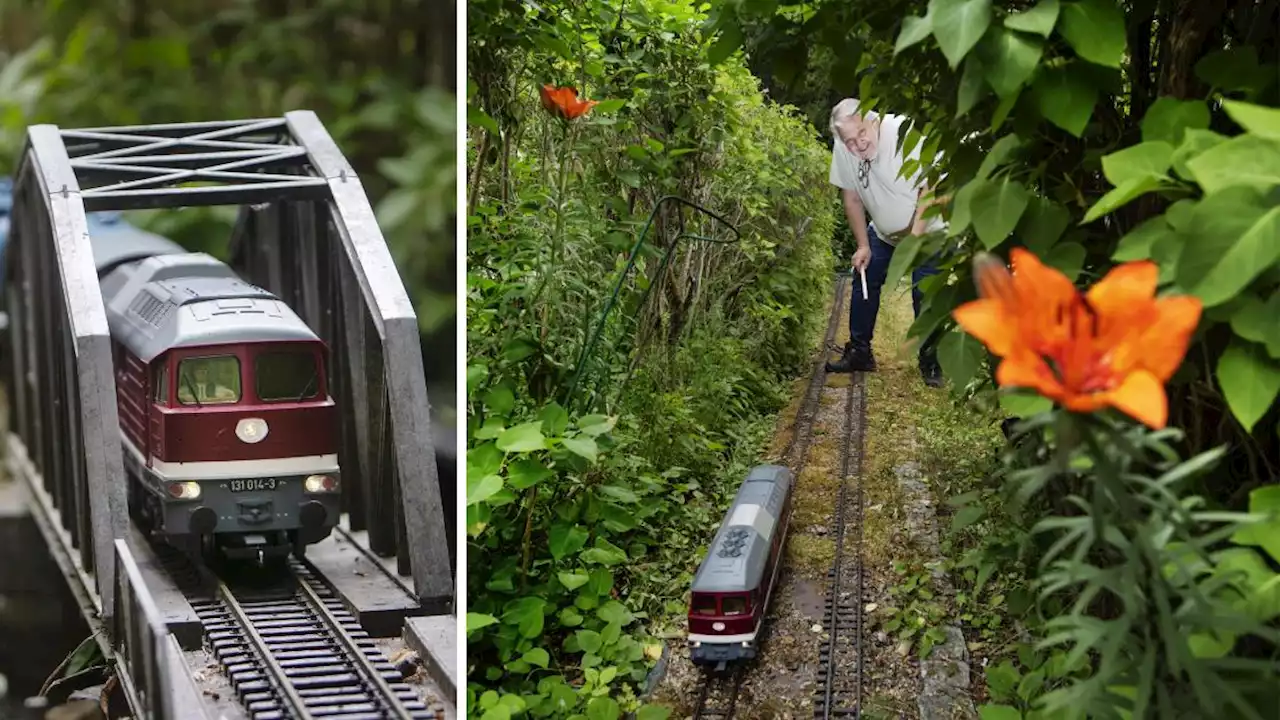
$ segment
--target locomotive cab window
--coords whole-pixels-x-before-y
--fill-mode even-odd
[[[715,596],[695,596],[693,600],[693,613],[700,615],[714,616],[718,614],[717,604]]]
[[[747,598],[744,596],[724,596],[721,600],[723,615],[727,616],[747,614],[748,608]]]
[[[237,357],[230,355],[188,358],[181,361],[178,368],[177,391],[178,401],[184,405],[208,405],[237,403],[241,398],[241,387],[240,364]]]
[[[271,351],[258,354],[255,360],[255,381],[258,398],[265,402],[298,402],[317,397],[319,390],[319,375],[314,351],[309,350]]]
[[[169,401],[168,385],[169,377],[169,367],[167,362],[162,362],[155,367],[153,375],[153,398],[155,402],[163,405],[167,405]]]

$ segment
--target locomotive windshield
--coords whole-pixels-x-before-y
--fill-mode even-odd
[[[264,352],[257,355],[255,362],[256,391],[259,399],[266,402],[279,401],[299,401],[315,397],[319,390],[319,383],[315,355],[310,349],[305,350]]]
[[[747,614],[747,601],[745,597],[739,596],[725,596],[721,598],[722,613],[726,616]]]
[[[241,398],[240,365],[238,359],[232,355],[188,358],[181,361],[178,372],[178,401],[184,405],[204,405],[237,403]]]

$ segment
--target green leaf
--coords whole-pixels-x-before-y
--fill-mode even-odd
[[[558,572],[557,577],[561,583],[570,591],[575,590],[588,582],[589,577],[586,573],[576,572]]]
[[[959,330],[952,330],[944,335],[937,345],[937,356],[944,373],[956,389],[963,389],[973,377],[985,356],[986,352],[978,340]]]
[[[1268,66],[1259,63],[1257,48],[1248,43],[1235,48],[1218,50],[1207,54],[1196,63],[1194,70],[1196,76],[1207,84],[1219,90],[1232,91],[1258,91],[1269,83],[1275,72],[1274,66]]]
[[[1113,0],[1079,0],[1075,2],[1068,2],[1062,7],[1059,28],[1060,32],[1080,57],[1096,64],[1119,69],[1126,47],[1125,18],[1123,12]]]
[[[999,139],[986,154],[975,177],[981,179],[986,179],[1000,166],[1008,162],[1022,145],[1022,140],[1015,134],[1008,134]]]
[[[636,714],[636,720],[668,720],[671,714],[671,709],[661,706],[648,704],[641,707]]]
[[[609,600],[597,610],[596,615],[602,620],[607,623],[615,623],[621,626],[625,626],[631,623],[634,619],[634,615],[621,603],[615,600]]]
[[[973,196],[988,183],[981,179],[976,179],[967,183],[955,193],[952,202],[952,215],[948,230],[948,236],[954,237],[964,232],[972,222]]]
[[[907,274],[908,270],[918,255],[924,237],[908,235],[899,244],[895,249],[888,268],[883,288],[892,291],[896,289],[903,276]],[[856,288],[855,292],[861,292],[860,288]]]
[[[1251,432],[1256,424],[1266,413],[1280,391],[1280,364],[1270,359],[1258,345],[1234,338],[1219,360],[1216,372],[1217,379],[1229,407],[1246,432]],[[1273,213],[1280,212],[1278,207]]]
[[[1280,141],[1246,133],[1215,146],[1187,161],[1187,166],[1196,181],[1207,194],[1215,193],[1234,185],[1248,185],[1265,189],[1280,184]]]
[[[1013,418],[1029,418],[1047,412],[1053,408],[1053,402],[1045,397],[1021,391],[1014,392],[1002,391],[999,396],[999,403],[1006,413]]]
[[[503,489],[503,478],[498,475],[489,475],[477,478],[469,475],[467,479],[467,506],[474,505],[490,498]]]
[[[730,57],[742,44],[744,37],[740,26],[733,18],[728,18],[721,27],[719,36],[708,50],[707,59],[711,66],[717,66]]]
[[[1110,191],[1088,210],[1081,224],[1087,224],[1125,205],[1140,196],[1160,188],[1165,184],[1165,179],[1160,176],[1146,175],[1132,178]]]
[[[1171,165],[1174,147],[1165,141],[1148,141],[1108,154],[1101,159],[1104,176],[1115,186],[1119,186],[1130,180],[1153,176],[1164,176]]]
[[[603,644],[599,633],[588,629],[583,629],[575,631],[575,636],[581,649],[588,653],[595,654],[600,650]]]
[[[617,720],[621,715],[621,710],[619,704],[610,697],[594,697],[587,706],[586,714],[587,720]]]
[[[554,475],[554,473],[539,461],[528,458],[521,458],[511,463],[508,468],[508,482],[514,490],[524,490]]]
[[[543,407],[538,414],[538,418],[543,422],[543,429],[545,433],[551,436],[557,436],[562,434],[568,426],[569,419],[567,411],[559,404],[555,402],[551,402]]]
[[[1189,292],[1200,297],[1207,308],[1226,302],[1236,296],[1260,274],[1280,260],[1280,205],[1261,217],[1242,235],[1221,254],[1210,258],[1212,265],[1201,277],[1195,277],[1190,267],[1187,263],[1188,252],[1196,252],[1200,248],[1189,248],[1184,250],[1179,276],[1181,283]]]
[[[999,705],[985,704],[978,707],[980,720],[1022,720],[1022,715],[1020,711],[1013,707]]]
[[[1039,35],[1047,39],[1050,35],[1058,20],[1060,9],[1058,0],[1041,0],[1035,6],[1027,10],[1005,16],[1004,25],[1010,29]]]
[[[1020,182],[1006,178],[999,182],[987,183],[976,191],[971,201],[971,211],[973,215],[973,224],[979,238],[988,250],[993,250],[1007,239],[1017,225],[1030,200],[1030,193]]]
[[[1245,296],[1240,307],[1233,314],[1230,321],[1233,331],[1243,339],[1265,345],[1273,358],[1280,358],[1280,323],[1275,322],[1275,318],[1280,317],[1280,290],[1276,290],[1266,302],[1254,295]]]
[[[565,523],[553,525],[549,531],[549,548],[555,560],[560,560],[577,552],[583,548],[588,538],[588,532],[580,526]]]
[[[1231,118],[1249,133],[1273,140],[1280,140],[1280,108],[1271,108],[1223,98],[1223,107]]]
[[[1240,545],[1261,547],[1274,560],[1280,561],[1280,485],[1269,485],[1254,490],[1250,492],[1249,513],[1267,517],[1239,529],[1232,537],[1232,541]]]
[[[1033,196],[1016,229],[1016,235],[1028,249],[1039,256],[1043,256],[1058,240],[1070,222],[1070,215],[1067,209],[1060,204],[1042,196]]]
[[[916,16],[909,16],[904,19],[902,28],[896,41],[894,51],[895,55],[927,38],[933,30],[931,17],[927,14],[923,18]]]
[[[981,506],[975,505],[967,505],[959,509],[952,517],[951,532],[958,532],[974,524],[985,516],[985,511]]]
[[[1044,263],[1059,270],[1073,281],[1077,278],[1083,268],[1087,253],[1083,245],[1073,242],[1066,242],[1054,246],[1043,259]]]
[[[492,412],[493,415],[505,417],[509,414],[514,407],[515,401],[513,391],[507,385],[503,384],[492,388],[485,394],[484,403],[486,409]]]
[[[1152,247],[1156,241],[1173,233],[1164,216],[1157,216],[1148,219],[1121,238],[1111,259],[1117,262],[1128,262],[1148,259],[1152,257]]]
[[[508,453],[530,452],[546,448],[545,438],[541,432],[542,420],[526,423],[504,430],[497,440],[496,445],[502,451]]]
[[[568,437],[563,439],[563,444],[566,449],[594,463],[596,460],[598,453],[597,445],[594,439],[590,437]]]
[[[607,433],[613,429],[618,419],[616,416],[609,416],[594,414],[583,416],[577,423],[579,429],[581,433],[589,436],[594,437]]]
[[[1093,112],[1097,99],[1097,89],[1075,68],[1069,65],[1047,69],[1039,75],[1033,83],[1033,90],[1041,112],[1050,122],[1076,137],[1081,137]]]
[[[491,615],[479,613],[469,612],[466,615],[466,633],[469,635],[475,631],[480,629],[497,623],[498,619]]]
[[[974,107],[981,98],[984,85],[985,71],[981,59],[975,54],[965,58],[963,71],[958,85],[956,118],[963,117]]]
[[[1031,76],[1041,59],[1044,48],[1042,40],[1024,35],[1017,32],[1000,28],[990,36],[991,40],[984,42],[983,62],[986,70],[986,78],[999,96],[1005,98],[1015,94]]]
[[[1164,141],[1176,147],[1182,143],[1186,129],[1206,130],[1210,123],[1210,114],[1205,102],[1197,100],[1181,100],[1167,96],[1162,96],[1155,101],[1147,111],[1141,123],[1143,141]]]
[[[626,105],[626,99],[607,99],[599,102],[593,109],[596,114],[609,114],[616,113]]]
[[[933,18],[933,33],[951,68],[955,69],[962,60],[983,36],[991,22],[991,0],[930,0],[927,14]]]
[[[580,556],[585,562],[596,563],[610,568],[626,561],[627,557],[626,553],[616,546],[597,536],[594,547],[583,551]]]
[[[522,656],[522,660],[530,664],[544,669],[548,667],[550,660],[550,656],[547,650],[539,647],[535,647],[525,652]]]
[[[1188,161],[1202,154],[1212,148],[1227,141],[1227,137],[1211,131],[1192,128],[1188,128],[1185,132],[1183,140],[1175,152],[1173,160],[1173,168],[1180,177],[1193,181],[1194,177],[1187,165]]]
[[[467,106],[467,120],[468,124],[478,126],[490,133],[496,137],[500,137],[501,133],[498,125],[493,118],[481,110],[469,104]]]
[[[537,597],[524,597],[507,603],[502,619],[503,624],[516,625],[521,636],[527,638],[533,638],[541,635],[544,625],[544,610],[546,603],[544,599]]]

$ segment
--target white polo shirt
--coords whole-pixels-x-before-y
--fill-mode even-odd
[[[898,177],[905,160],[897,147],[899,129],[906,119],[901,115],[883,115],[877,157],[871,163],[865,188],[858,179],[858,166],[862,161],[848,149],[837,137],[834,141],[829,179],[832,184],[843,189],[855,191],[861,199],[877,235],[891,245],[897,245],[887,236],[909,229],[916,208],[923,171],[919,169],[909,178]],[[946,225],[940,216],[933,216],[926,221],[926,232],[945,229]],[[922,138],[905,158],[918,160],[924,142]]]

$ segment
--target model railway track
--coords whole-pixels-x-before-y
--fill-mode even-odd
[[[792,468],[797,482],[807,462],[808,449],[811,441],[819,403],[826,380],[825,368],[828,351],[834,340],[839,320],[847,317],[845,301],[850,275],[840,274],[835,279],[834,298],[822,346],[809,377],[805,397],[793,423],[792,435],[782,455],[782,462]],[[697,720],[715,720],[732,718],[743,682],[747,674],[747,668],[737,668],[727,675],[704,674],[699,683],[693,717]],[[767,637],[770,624],[766,621],[760,637]],[[846,462],[848,447],[846,443]]]
[[[865,432],[866,403],[865,376],[858,374],[848,388],[846,407],[847,425],[842,444],[842,480],[837,501],[835,523],[835,555],[832,569],[828,572],[829,588],[825,604],[824,624],[828,635],[820,652],[819,678],[814,701],[815,718],[860,718],[863,677],[863,654],[862,649],[864,592],[862,560],[863,556],[863,502],[862,463]]]
[[[207,646],[222,666],[249,718],[253,720],[307,720],[323,718],[331,720],[425,720],[436,717],[403,679],[332,592],[303,564],[291,560],[289,574],[265,587],[234,587],[217,580],[213,597],[189,598],[204,627]]]

